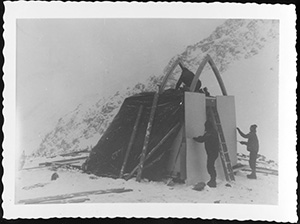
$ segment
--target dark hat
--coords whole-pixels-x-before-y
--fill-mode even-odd
[[[257,125],[255,124],[251,125],[250,128],[252,128],[256,129],[257,127]]]

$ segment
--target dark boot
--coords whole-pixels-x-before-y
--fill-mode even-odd
[[[247,175],[247,178],[250,179],[257,179],[256,175],[257,174],[253,172],[249,175]]]
[[[217,184],[216,183],[216,179],[215,178],[211,178],[209,182],[207,182],[207,185],[212,188],[216,188]]]

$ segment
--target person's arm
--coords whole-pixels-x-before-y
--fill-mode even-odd
[[[248,134],[244,134],[237,126],[237,129],[240,135],[245,138],[249,138]]]
[[[206,132],[205,133],[203,136],[194,137],[193,139],[198,142],[202,143],[206,141],[207,139],[211,134],[212,133]]]
[[[241,141],[240,140],[240,144],[245,145],[249,144],[247,143],[249,142]]]

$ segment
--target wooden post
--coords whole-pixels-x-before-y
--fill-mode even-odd
[[[177,58],[170,68],[168,72],[166,74],[159,89],[159,93],[162,93],[164,89],[168,79],[170,75],[171,75],[175,68],[178,64],[180,60],[180,58]]]
[[[136,180],[136,181],[140,182],[141,178],[141,176],[145,159],[145,157],[147,150],[149,141],[152,128],[153,124],[154,117],[157,105],[159,94],[158,90],[157,92],[155,92],[153,101],[150,113],[149,121],[147,126],[146,133],[142,150],[139,166],[138,173]]]
[[[184,146],[185,148],[186,143],[185,134],[185,129],[183,125],[182,129],[181,140],[179,148],[175,158],[175,160],[171,170],[171,176],[172,176],[177,162],[178,158],[181,153],[181,150]],[[171,179],[173,178],[169,178],[169,179],[168,183]]]
[[[180,126],[180,123],[177,123],[161,140],[147,155],[144,161],[144,162],[148,160],[153,153],[163,144],[166,140],[176,129],[177,128]],[[130,176],[126,177],[126,180],[130,179],[133,175],[138,169],[140,165],[139,163],[132,171],[129,175]]]
[[[124,159],[120,173],[120,176],[118,177],[122,178],[127,162],[129,154],[131,150],[136,134],[137,129],[142,112],[143,108],[143,105],[140,105],[137,116],[133,129],[129,143],[129,145],[128,145]]]

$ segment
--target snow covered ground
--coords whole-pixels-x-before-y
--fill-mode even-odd
[[[235,182],[231,182],[229,187],[226,181],[217,180],[218,187],[214,189],[207,186],[201,191],[193,190],[193,186],[188,186],[184,184],[176,184],[173,186],[167,186],[166,182],[155,182],[143,180],[141,183],[136,182],[134,178],[127,181],[120,179],[115,179],[104,177],[99,177],[92,174],[88,174],[76,169],[64,168],[60,168],[54,171],[49,167],[35,169],[21,170],[18,172],[16,184],[16,203],[20,203],[20,200],[34,199],[36,198],[61,195],[82,192],[115,189],[123,188],[132,190],[119,193],[93,194],[86,194],[69,199],[43,202],[46,203],[72,203],[76,202],[85,203],[113,203],[124,202],[128,203],[135,202],[151,202],[162,203],[166,202],[173,203],[222,203],[245,204],[278,204],[278,176],[262,173],[257,174],[258,180],[249,180],[246,176],[249,172],[240,170],[237,173]],[[263,167],[276,168],[276,164],[265,161],[259,161],[258,166]],[[247,158],[239,156],[238,163],[247,164]],[[51,181],[51,175],[55,172],[59,175],[58,179]]]

